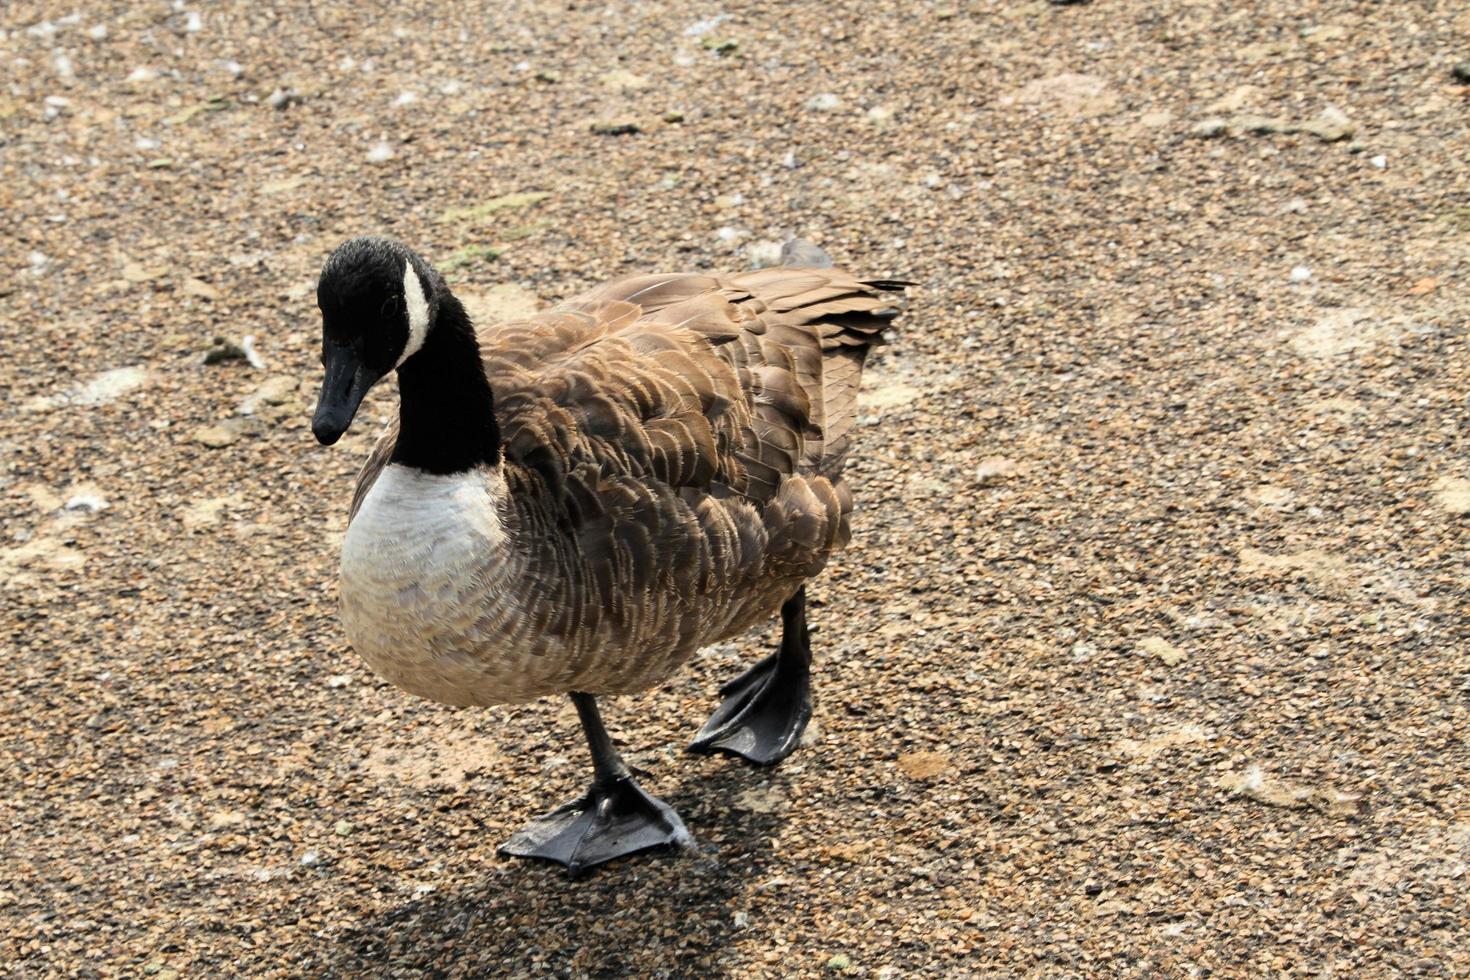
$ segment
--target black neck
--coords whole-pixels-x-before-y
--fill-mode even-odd
[[[400,430],[391,461],[434,474],[462,473],[479,465],[496,465],[500,459],[499,432],[494,413],[492,390],[486,378],[475,333],[460,302],[446,291],[439,298],[437,314],[422,348],[399,368],[400,405]]]

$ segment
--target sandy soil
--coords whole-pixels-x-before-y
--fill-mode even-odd
[[[326,2],[61,4],[18,1],[0,10],[0,600],[5,626],[0,724],[0,958],[19,976],[401,975],[701,976],[1464,975],[1470,972],[1470,757],[1466,281],[1470,241],[1470,8],[1455,3],[1185,2],[735,4]],[[790,232],[815,238],[854,270],[921,281],[899,340],[873,366],[853,479],[862,507],[855,544],[816,586],[818,738],[771,773],[680,751],[714,704],[717,683],[769,647],[770,633],[711,650],[663,689],[607,707],[618,740],[697,836],[696,853],[623,862],[580,882],[494,853],[514,827],[578,791],[586,769],[573,713],[558,702],[469,713],[412,700],[373,678],[346,646],[334,616],[334,561],[355,471],[376,424],[325,451],[306,427],[317,378],[313,276],[338,240],[365,232],[398,235],[439,263],[484,316],[550,303],[616,273],[750,265]],[[368,424],[394,411],[388,389],[366,406]]]

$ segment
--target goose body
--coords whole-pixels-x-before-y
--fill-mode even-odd
[[[848,542],[852,497],[842,479],[863,360],[895,312],[891,295],[902,283],[860,279],[827,267],[784,267],[731,275],[675,274],[622,278],[532,318],[475,329],[438,274],[397,243],[364,238],[343,246],[329,261],[320,286],[327,379],[314,428],[325,443],[336,440],[367,387],[396,367],[402,399],[401,417],[380,439],[359,477],[341,557],[341,619],[354,649],[382,676],[410,693],[453,705],[488,705],[572,693],[598,756],[594,696],[628,693],[659,684],[703,646],[731,636],[782,611],[793,644],[806,647],[802,585]],[[784,739],[775,758],[791,749],[807,715],[804,652],[800,657],[800,705],[785,705]],[[371,330],[355,325],[385,312],[390,322]]]

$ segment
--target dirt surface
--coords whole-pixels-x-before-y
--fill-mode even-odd
[[[1467,259],[1470,235],[1469,8],[1453,3],[1188,2],[731,4],[358,2],[45,4],[20,0],[0,11],[0,384],[0,605],[4,612],[0,957],[15,975],[993,976],[1470,974],[1470,637],[1467,628]],[[319,449],[306,424],[317,381],[314,276],[333,245],[363,232],[397,235],[434,260],[485,315],[553,302],[610,276],[638,271],[746,267],[791,232],[812,237],[858,272],[920,280],[900,337],[873,365],[852,480],[861,506],[854,545],[814,587],[819,730],[811,745],[769,773],[680,751],[716,703],[715,687],[772,644],[770,632],[708,651],[663,689],[606,706],[619,742],[698,838],[696,852],[623,861],[581,881],[495,854],[520,823],[579,792],[587,770],[573,713],[562,703],[462,712],[411,699],[374,678],[347,648],[335,616],[335,560],[355,470],[395,397],[379,390],[340,447]]]

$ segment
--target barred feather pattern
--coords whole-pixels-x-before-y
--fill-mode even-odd
[[[551,311],[479,330],[478,338],[502,436],[503,462],[464,476],[475,486],[451,488],[416,528],[405,528],[388,490],[373,493],[396,441],[396,425],[383,436],[359,477],[343,566],[343,613],[353,645],[385,676],[414,693],[456,705],[513,702],[569,691],[616,695],[658,684],[702,646],[732,636],[769,617],[849,539],[853,499],[843,479],[863,360],[892,318],[900,282],[857,280],[841,270],[776,268],[728,276],[689,274],[637,276],[610,282]],[[469,506],[493,509],[493,520],[461,512]]]

